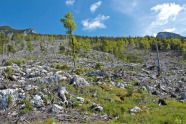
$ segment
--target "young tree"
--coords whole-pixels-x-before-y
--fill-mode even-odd
[[[75,55],[75,44],[73,40],[72,35],[76,28],[76,24],[75,23],[72,19],[74,19],[73,13],[72,15],[69,11],[69,13],[65,14],[65,18],[62,18],[60,21],[64,24],[64,28],[65,27],[67,31],[66,30],[66,34],[70,35],[70,40],[72,40],[73,48],[73,52],[74,66],[76,69]]]

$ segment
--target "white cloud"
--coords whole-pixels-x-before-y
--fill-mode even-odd
[[[66,5],[73,5],[75,1],[76,0],[66,0]]]
[[[127,0],[111,0],[111,8],[118,11],[119,12],[132,16],[133,16],[137,13],[135,12],[138,12],[139,6],[138,7],[139,3],[138,4],[139,1],[142,2],[139,0],[129,0],[131,1]]]
[[[156,15],[156,20],[151,23],[154,25],[164,25],[168,23],[170,21],[175,21],[177,16],[178,16],[180,12],[183,8],[182,6],[181,8],[181,6],[177,4],[177,5],[174,3],[167,3],[163,4],[160,4],[155,6],[151,8],[152,11],[156,11],[154,12],[159,14]]]
[[[153,36],[155,32],[156,33],[163,31],[170,32],[174,32],[180,34],[185,34],[185,32],[182,28],[186,26],[186,6],[184,3],[183,5],[172,3],[163,3],[165,4],[160,4],[155,6],[150,9],[152,13],[150,14],[140,22],[140,26],[142,30],[141,31],[143,35],[151,35]],[[145,22],[147,23],[142,23]]]
[[[90,6],[90,10],[93,14],[95,12],[98,7],[102,4],[102,1],[99,1],[95,3]]]
[[[101,15],[99,14],[96,18],[91,20],[87,19],[82,21],[81,23],[82,23],[84,27],[83,30],[94,30],[98,28],[106,28],[106,27],[103,22],[104,21],[109,19],[110,17],[111,16],[107,16]]]
[[[175,28],[171,28],[173,29],[168,29],[162,30],[165,32],[173,32],[177,29]]]
[[[157,35],[157,33],[154,33],[153,36],[156,37]]]

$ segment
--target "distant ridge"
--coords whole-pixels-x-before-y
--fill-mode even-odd
[[[184,39],[182,38],[186,39],[186,37],[184,37],[178,34],[170,32],[159,32],[156,37],[157,38],[168,39],[172,38],[177,39]]]
[[[0,26],[0,33],[3,33],[7,35],[12,36],[14,34],[26,34],[24,35],[32,34],[36,34],[36,33],[32,28],[21,30],[14,29],[9,26]]]

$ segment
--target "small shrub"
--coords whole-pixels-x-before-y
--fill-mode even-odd
[[[127,95],[128,97],[132,96],[133,92],[134,94],[135,87],[131,85],[129,85],[126,87],[128,92]]]
[[[69,93],[65,93],[66,99],[69,100],[70,100],[70,94]]]
[[[55,118],[51,118],[46,121],[45,122],[44,124],[57,124],[57,122]]]
[[[60,81],[59,83],[58,81],[58,86],[66,86],[66,85],[65,81]]]
[[[7,68],[5,71],[5,72],[7,75],[11,75],[12,69],[8,67]]]
[[[30,111],[34,109],[34,104],[33,104],[29,102],[27,102],[26,104],[25,102],[25,107],[22,111],[23,115],[25,113],[29,113]]]
[[[78,68],[77,70],[76,68],[75,74],[79,75],[84,72],[84,70],[80,68]]]
[[[10,95],[8,97],[8,104],[11,105],[12,103],[12,99]]]
[[[101,69],[101,65],[102,67],[101,63],[97,63],[95,66],[95,68],[96,70]]]
[[[93,78],[93,82],[97,82],[97,76],[94,76]]]
[[[19,59],[10,59],[12,60],[7,60],[5,64],[5,66],[11,66],[12,64],[13,63],[18,64],[16,65],[21,66],[22,65],[24,61],[23,61]]]
[[[60,49],[60,53],[64,53],[65,51],[65,47],[64,46],[60,44],[59,49]]]
[[[59,65],[56,65],[56,69],[61,69],[62,68],[61,65],[57,64]]]
[[[70,70],[70,66],[69,68],[65,63],[61,68],[63,70]]]

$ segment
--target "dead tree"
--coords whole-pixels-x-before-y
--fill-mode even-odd
[[[158,63],[158,75],[157,76],[159,77],[161,72],[160,71],[160,65],[159,58],[158,45],[156,44],[157,55]]]

